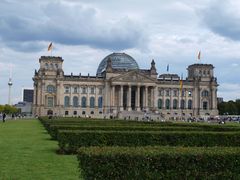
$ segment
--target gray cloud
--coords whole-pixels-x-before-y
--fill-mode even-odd
[[[215,1],[207,8],[203,11],[202,10],[201,15],[203,15],[203,21],[210,30],[219,35],[230,39],[239,41],[240,39],[240,23],[239,25],[240,19],[240,15],[237,11],[237,6],[239,9],[239,3],[235,1],[235,2],[231,0],[226,0],[222,1]]]
[[[34,41],[52,41],[58,43],[69,45],[86,45],[97,48],[101,48],[113,50],[120,50],[137,47],[146,40],[143,28],[128,17],[124,17],[106,18],[94,8],[84,6],[80,4],[70,5],[58,1],[39,6],[36,15],[38,16],[34,16],[30,13],[36,13],[31,10],[29,15],[25,13],[21,15],[17,12],[1,16],[0,17],[0,34],[2,41],[6,42],[6,45],[16,50],[24,51],[25,50],[29,51],[36,50],[42,46],[28,49],[27,43],[31,44]],[[22,12],[24,8],[34,8],[34,5],[25,7],[18,12]],[[16,11],[18,5],[15,2]],[[13,4],[10,9],[14,9]]]

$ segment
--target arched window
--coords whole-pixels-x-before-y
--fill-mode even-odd
[[[50,66],[52,70],[54,67],[54,66],[51,62]]]
[[[78,107],[79,105],[78,97],[76,96],[74,96],[73,99],[73,107]]]
[[[162,109],[162,99],[159,99],[158,102],[158,109]]]
[[[99,97],[98,100],[98,108],[102,108],[102,97]]]
[[[188,109],[192,109],[192,100],[188,100]]]
[[[81,106],[82,104],[82,108],[86,108],[86,102],[87,104],[86,100],[87,101],[86,97],[82,97],[82,102]]]
[[[90,97],[90,108],[94,108],[95,104],[95,98],[94,97]]]
[[[203,103],[203,109],[206,110],[208,109],[208,103],[209,102],[205,101]]]
[[[166,109],[170,109],[170,100],[168,99],[167,98],[165,102],[166,108]]]
[[[181,100],[181,109],[185,109],[185,100]]]
[[[173,109],[177,109],[178,103],[177,99],[174,99],[173,102]]]
[[[202,97],[208,97],[209,96],[209,92],[207,90],[203,90],[205,91],[202,91]]]
[[[69,107],[70,105],[70,100],[69,96],[65,96],[64,99],[64,105],[65,107]]]
[[[45,68],[48,69],[49,67],[48,63],[45,63]]]
[[[48,85],[47,87],[47,91],[48,93],[52,93],[55,92],[55,87],[52,85]]]

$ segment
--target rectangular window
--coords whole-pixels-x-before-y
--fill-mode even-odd
[[[82,87],[82,94],[86,94],[87,92],[87,88],[86,87]]]
[[[90,90],[90,94],[94,94],[94,87],[91,87]]]
[[[70,93],[70,87],[66,86],[65,89],[65,93]]]
[[[161,88],[158,92],[159,97],[160,96],[163,96],[164,94],[164,92]]]
[[[174,97],[178,96],[177,90],[174,90],[173,92],[173,96],[176,96]]]
[[[166,96],[170,96],[170,91],[168,90],[166,90]]]
[[[78,87],[74,87],[73,89],[73,93],[78,93]]]
[[[102,88],[99,88],[99,94],[102,94]]]
[[[182,90],[181,94],[184,98],[185,94],[185,92],[186,91]]]
[[[53,107],[53,97],[48,97],[47,100],[47,106],[49,107]]]

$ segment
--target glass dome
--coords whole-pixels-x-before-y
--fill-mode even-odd
[[[100,63],[97,70],[97,76],[101,76],[102,73],[105,69],[107,65],[107,60],[110,58],[112,61],[112,68],[115,69],[123,69],[127,70],[134,69],[139,69],[139,67],[137,63],[132,57],[127,54],[123,53],[112,53],[104,58]]]

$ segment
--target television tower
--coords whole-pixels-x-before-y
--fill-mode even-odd
[[[12,81],[12,66],[10,63],[10,74],[8,84],[9,88],[8,97],[8,105],[11,105],[11,88],[13,84]]]

